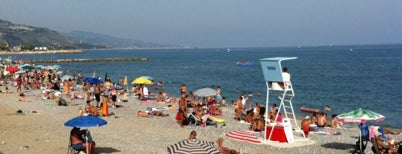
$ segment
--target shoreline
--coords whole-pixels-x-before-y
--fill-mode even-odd
[[[84,51],[82,50],[79,49],[75,50],[54,50],[38,51],[24,51],[14,52],[0,51],[0,55],[13,55],[30,54],[50,54],[67,53],[80,53]]]

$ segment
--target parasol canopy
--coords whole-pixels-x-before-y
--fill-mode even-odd
[[[197,96],[202,97],[214,96],[217,95],[217,91],[215,89],[209,88],[202,88],[197,90],[193,93]]]
[[[348,123],[364,123],[367,121],[373,121],[380,122],[384,120],[385,118],[386,117],[378,113],[374,112],[370,110],[364,109],[358,108],[360,109],[355,110],[345,113],[338,115],[337,117],[341,122]]]
[[[18,71],[19,69],[19,68],[15,66],[11,66],[5,69],[7,70],[7,71],[11,73],[14,73]]]
[[[95,77],[89,77],[91,78],[86,78],[82,81],[85,83],[89,82],[91,84],[97,84],[103,82],[101,80]]]
[[[187,139],[180,141],[167,147],[169,153],[172,154],[216,154],[220,154],[220,152],[218,148],[215,144],[214,142],[210,142],[197,139],[191,139],[193,140]]]
[[[100,118],[93,116],[78,116],[64,123],[64,126],[71,127],[84,128],[99,127],[107,124],[107,121],[104,120]]]
[[[144,77],[139,77],[135,79],[134,79],[131,84],[149,84],[147,85],[152,84],[152,81]]]

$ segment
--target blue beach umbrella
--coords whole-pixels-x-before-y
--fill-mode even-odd
[[[100,118],[93,116],[78,116],[80,117],[76,117],[64,123],[64,126],[71,127],[84,128],[99,127],[107,124],[107,121],[104,120]]]
[[[102,81],[95,77],[89,77],[91,78],[86,78],[82,81],[86,83],[89,82],[91,84],[97,84],[102,82]]]
[[[35,65],[35,68],[38,69],[43,69],[47,67],[41,64],[38,65]]]
[[[90,136],[88,128],[99,127],[107,124],[107,121],[104,120],[100,118],[93,116],[78,116],[64,123],[64,126],[70,127],[83,128],[87,129],[85,137],[85,138],[88,143],[89,136]],[[88,154],[88,147],[87,149],[86,148]]]

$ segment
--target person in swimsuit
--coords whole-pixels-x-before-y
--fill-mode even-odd
[[[90,141],[86,142],[85,141],[83,137],[84,134],[86,134],[86,130],[80,130],[79,128],[75,127],[71,130],[70,135],[71,147],[76,150],[87,150],[88,154],[93,154],[94,152],[95,147],[95,143],[94,141]]]

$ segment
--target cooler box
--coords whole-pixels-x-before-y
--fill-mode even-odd
[[[283,126],[270,126],[268,125],[266,129],[266,139],[268,139],[272,129],[273,127],[274,129],[272,133],[271,139],[270,140],[272,141],[287,142],[287,137],[286,139],[285,131]]]

